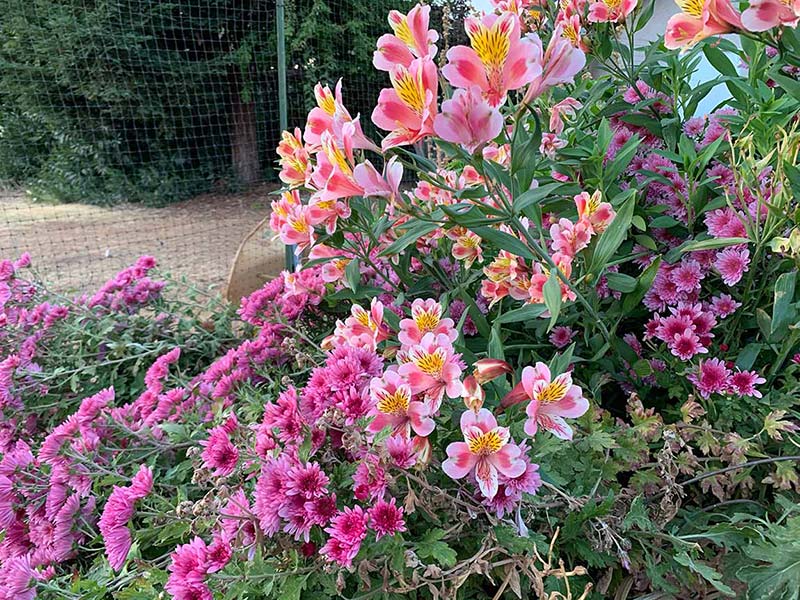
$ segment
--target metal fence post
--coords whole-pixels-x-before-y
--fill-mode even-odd
[[[281,131],[288,130],[288,111],[287,88],[286,56],[285,39],[285,0],[277,0],[276,9],[277,39],[278,83],[279,123]],[[285,265],[287,270],[293,271],[295,267],[295,261],[294,246],[286,246],[285,251]]]

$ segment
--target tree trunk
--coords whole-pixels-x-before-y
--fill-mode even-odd
[[[231,150],[233,172],[240,184],[250,185],[260,180],[260,168],[258,152],[256,108],[255,102],[251,99],[246,101],[240,73],[235,73],[233,77],[235,87],[233,92],[232,111]]]

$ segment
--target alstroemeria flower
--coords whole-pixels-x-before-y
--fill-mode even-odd
[[[433,299],[415,299],[411,307],[411,318],[401,319],[400,324],[400,330],[398,334],[398,340],[405,346],[411,346],[420,343],[426,334],[443,335],[452,343],[459,336],[455,329],[453,320],[449,318],[442,318],[443,309],[440,303]]]
[[[310,161],[309,154],[304,145],[302,139],[302,135],[299,128],[295,128],[294,135],[288,131],[282,131],[282,138],[276,150],[280,158],[279,162],[281,169],[279,176],[282,181],[291,187],[299,187],[305,185],[308,179],[310,172]]]
[[[393,156],[384,166],[383,174],[379,173],[372,163],[368,160],[355,166],[353,176],[357,184],[363,188],[365,196],[372,196],[383,197],[392,200],[399,198],[400,194],[400,186],[403,175],[403,165]]]
[[[569,257],[573,257],[579,252],[588,246],[593,232],[591,225],[586,220],[579,220],[576,224],[568,219],[562,218],[557,223],[552,225],[550,229],[550,233],[552,240],[552,247],[554,251],[559,252]]]
[[[563,25],[560,24],[556,26],[542,60],[542,72],[531,83],[526,93],[524,101],[528,103],[542,94],[553,86],[571,83],[576,75],[584,66],[586,61],[584,53],[573,45],[563,34]],[[541,42],[536,38],[537,42],[541,49]]]
[[[302,202],[298,190],[293,190],[289,191],[283,191],[279,199],[271,202],[270,227],[273,232],[280,234],[281,230],[286,224],[289,215],[296,206],[301,206]]]
[[[582,29],[581,15],[576,13],[568,14],[562,11],[558,14],[557,25],[563,38],[569,41],[571,45],[585,53],[589,52],[590,48],[589,44],[584,40],[581,33]]]
[[[369,312],[359,305],[355,304],[351,306],[351,315],[343,321],[338,320],[333,334],[323,342],[323,347],[334,347],[343,343],[356,347],[360,347],[375,350],[377,344],[389,337],[389,326],[383,322],[384,305],[377,299],[373,297]]]
[[[488,409],[482,408],[477,412],[469,410],[462,413],[460,424],[465,442],[456,442],[449,444],[446,451],[449,458],[442,463],[442,470],[453,479],[460,479],[474,471],[481,493],[487,498],[494,498],[498,489],[498,472],[510,478],[519,477],[527,468],[525,461],[520,458],[521,452],[520,448],[510,440],[509,428],[498,426],[496,419]]]
[[[588,222],[594,233],[599,234],[603,232],[613,220],[616,214],[610,203],[602,201],[602,192],[599,189],[590,196],[586,191],[574,197],[580,220]]]
[[[447,54],[448,63],[441,72],[453,86],[468,89],[477,85],[491,106],[498,107],[505,102],[507,92],[524,87],[542,73],[542,51],[541,44],[535,35],[520,37],[520,26],[518,16],[507,11],[501,15],[485,15],[481,20],[470,16],[465,21],[465,28],[472,47],[457,46],[450,49]]]
[[[471,268],[472,264],[476,261],[480,263],[483,262],[483,256],[481,244],[482,240],[477,234],[462,227],[459,227],[449,231],[448,236],[454,239],[454,243],[452,247],[452,256],[458,260],[463,261],[467,269]]]
[[[388,427],[392,427],[393,433],[409,438],[412,430],[416,435],[426,437],[433,431],[436,422],[431,418],[429,408],[425,403],[413,400],[411,388],[396,370],[388,369],[381,378],[373,378],[370,383],[370,395],[374,405],[370,413],[373,419],[366,429],[370,432],[377,433]]]
[[[328,259],[322,266],[321,276],[323,281],[327,283],[341,281],[345,275],[345,270],[351,259],[344,257],[341,250],[332,248],[323,244],[318,244],[313,247],[309,253],[309,259],[313,260],[320,259]]]
[[[344,146],[340,147],[330,132],[324,132],[321,137],[321,143],[322,151],[317,154],[317,165],[311,176],[311,183],[318,190],[314,195],[320,202],[327,202],[362,195],[365,190],[355,181],[353,172],[354,166],[354,159],[352,142],[352,124],[348,124],[344,132]],[[331,234],[335,229],[335,219],[332,227]],[[346,218],[349,214],[340,215]]]
[[[428,29],[430,17],[430,6],[418,4],[405,15],[393,9],[389,14],[388,21],[394,33],[381,36],[377,43],[377,48],[373,56],[373,64],[377,70],[390,71],[397,65],[408,67],[415,58],[433,58],[437,51],[436,43],[439,37],[436,31]]]
[[[425,393],[429,400],[433,413],[437,409],[444,394],[451,398],[457,398],[461,396],[463,389],[460,379],[462,372],[462,365],[459,354],[455,353],[448,335],[442,334],[426,333],[418,344],[410,347],[405,355],[407,361],[400,365],[398,371],[408,382],[414,394]]]
[[[572,118],[576,115],[576,111],[582,108],[582,103],[574,98],[569,97],[554,105],[551,110],[550,123],[550,130],[555,134],[560,135],[564,130],[564,117]]]
[[[397,65],[390,71],[390,78],[393,87],[381,90],[377,105],[372,114],[372,122],[380,128],[390,132],[382,142],[383,150],[397,146],[413,144],[433,133],[433,124],[437,106],[438,81],[436,65],[429,57],[413,60],[408,67]]]
[[[750,0],[750,6],[741,14],[741,21],[743,29],[753,32],[762,32],[780,25],[795,28],[800,20],[800,0]]]
[[[588,19],[592,23],[611,22],[616,23],[626,18],[636,7],[638,0],[595,0],[589,8]]]
[[[309,246],[313,245],[316,238],[314,231],[314,223],[311,217],[308,206],[300,204],[291,206],[283,224],[280,228],[279,233],[280,240],[287,245],[296,245],[295,251],[298,255]]]
[[[471,155],[476,149],[497,137],[502,130],[504,121],[500,112],[484,100],[478,87],[474,86],[467,89],[456,89],[452,98],[443,102],[441,108],[441,113],[437,115],[434,121],[434,132],[441,138],[446,141],[462,145]]]
[[[705,38],[730,32],[735,27],[743,27],[740,16],[733,7],[730,0],[675,0],[682,12],[672,16],[667,23],[664,42],[665,46],[670,49],[689,48]]]
[[[539,426],[562,439],[571,440],[573,435],[572,428],[564,421],[564,417],[577,418],[583,415],[589,409],[589,402],[583,397],[581,388],[573,384],[570,373],[565,373],[553,378],[547,365],[538,361],[534,367],[524,367],[520,384],[530,402],[526,408],[527,420],[523,430],[533,437],[537,432]]]
[[[359,117],[353,118],[342,103],[341,87],[342,83],[340,78],[333,93],[328,86],[323,86],[318,82],[313,91],[318,105],[309,112],[303,137],[307,145],[313,149],[318,148],[322,142],[322,133],[329,132],[339,145],[343,145],[343,131],[346,124],[352,124],[350,145],[357,149],[368,149],[378,152],[379,148],[365,136],[361,127]]]

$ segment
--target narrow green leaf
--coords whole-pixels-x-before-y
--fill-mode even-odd
[[[404,234],[383,250],[380,254],[382,256],[389,256],[397,254],[416,241],[420,237],[434,230],[440,226],[436,223],[432,223],[423,221],[418,221],[409,227]]]
[[[561,288],[558,276],[555,269],[553,269],[543,287],[543,295],[546,307],[550,312],[550,321],[548,327],[548,332],[553,328],[557,321],[561,308],[562,301]]]
[[[517,238],[505,232],[489,227],[472,227],[471,230],[483,239],[491,242],[500,249],[505,250],[517,256],[531,260],[535,258],[531,250],[521,241]]]
[[[774,334],[779,331],[785,331],[792,319],[794,314],[793,304],[797,274],[796,270],[779,276],[775,284],[774,293],[774,301],[770,332]]]
[[[671,264],[678,260],[683,254],[694,251],[722,248],[735,245],[749,243],[750,239],[746,238],[734,237],[736,238],[712,238],[704,240],[690,240],[671,250],[665,255],[665,260]]]
[[[628,275],[620,273],[612,273],[614,272],[606,274],[608,285],[610,289],[626,293],[633,292],[637,284],[637,279]]]
[[[494,322],[502,324],[514,323],[526,321],[540,317],[545,312],[547,308],[544,304],[527,304],[521,307],[505,313],[498,317]]]
[[[649,264],[638,278],[635,289],[624,297],[622,309],[625,315],[637,307],[645,295],[652,285],[662,260],[659,255],[650,265]]]
[[[625,239],[632,220],[635,203],[635,190],[628,190],[623,195],[627,197],[617,211],[617,215],[600,237],[594,249],[589,272],[597,277]]]

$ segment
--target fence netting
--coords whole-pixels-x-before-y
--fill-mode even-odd
[[[381,88],[388,85],[386,74],[371,67],[376,38],[388,31],[387,14],[392,9],[407,11],[417,0],[284,0],[285,57],[278,51],[277,0],[0,0],[0,256],[9,257],[29,251],[43,276],[62,289],[82,290],[97,284],[142,253],[153,253],[166,269],[205,285],[221,285],[240,240],[269,213],[270,192],[276,188],[274,148],[280,136],[278,62],[285,59],[288,126],[304,126],[306,113],[315,103],[313,88],[318,81],[333,87],[341,77],[345,104],[353,115],[360,114],[366,132],[372,132],[370,113]],[[444,44],[463,29],[459,21],[472,7],[472,0],[432,0],[433,24],[444,33]],[[263,253],[280,252],[277,244],[263,243]]]

